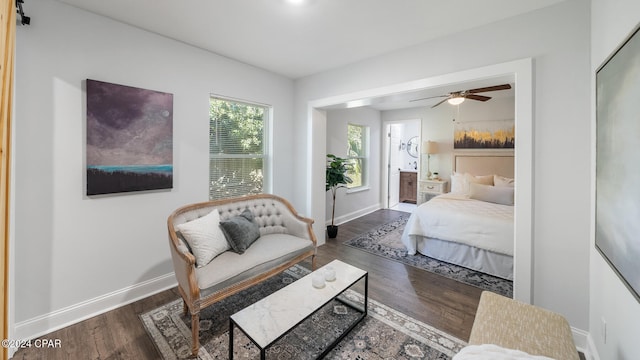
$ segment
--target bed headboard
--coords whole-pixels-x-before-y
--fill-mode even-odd
[[[514,178],[514,155],[513,151],[501,152],[492,152],[488,153],[484,152],[462,153],[453,153],[453,170],[458,173],[469,173],[473,175],[486,175],[495,174],[510,178]]]

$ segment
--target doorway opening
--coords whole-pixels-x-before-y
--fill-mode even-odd
[[[383,204],[385,208],[407,212],[412,212],[418,204],[418,182],[420,167],[421,119],[416,119],[405,120],[383,123],[384,148],[383,159],[383,167],[382,192]]]
[[[438,90],[440,94],[445,87],[477,86],[479,82],[490,80],[495,83],[515,83],[515,126],[518,130],[518,150],[515,154],[515,178],[519,185],[515,189],[515,201],[518,205],[515,210],[514,279],[514,298],[528,303],[532,302],[532,254],[533,208],[532,204],[533,176],[533,64],[532,58],[527,58],[498,64],[377,88],[370,89],[342,95],[330,96],[308,102],[307,142],[308,146],[307,210],[313,218],[324,219],[326,201],[324,192],[320,191],[320,182],[324,182],[324,156],[326,152],[326,109],[337,106],[346,106],[355,102],[359,104],[370,103],[382,98],[422,91]],[[321,246],[323,242],[325,229],[320,221],[315,221],[314,230]]]

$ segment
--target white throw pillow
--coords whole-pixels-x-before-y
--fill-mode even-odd
[[[470,183],[469,198],[498,204],[514,206],[514,187],[504,187],[506,186],[499,187],[474,183]]]
[[[189,245],[193,254],[196,259],[196,267],[201,267],[207,265],[213,259],[231,248],[223,232],[220,227],[220,216],[218,210],[214,209],[209,214],[194,220],[176,226],[176,230],[180,232]]]
[[[515,183],[513,178],[509,178],[498,175],[494,175],[494,186],[501,186],[514,187]]]
[[[449,192],[456,194],[465,194],[466,192],[465,187],[464,174],[454,172],[451,177],[451,191]]]
[[[464,192],[465,194],[469,194],[470,188],[470,184],[473,183],[492,186],[493,184],[493,175],[487,175],[475,176],[468,173],[465,173],[464,178]]]

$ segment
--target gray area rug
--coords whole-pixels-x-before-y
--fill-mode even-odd
[[[410,214],[407,214],[396,220],[383,225],[365,234],[344,242],[343,244],[383,257],[397,261],[461,282],[500,294],[511,298],[513,293],[513,282],[487,274],[425,256],[421,254],[408,255],[405,247],[400,240]]]
[[[369,300],[369,313],[325,358],[334,359],[449,359],[464,346],[464,342],[375,301]],[[228,338],[229,316],[306,274],[310,271],[300,266],[294,266],[283,273],[253,287],[213,305],[201,312],[200,331],[201,346],[198,359],[228,359]],[[357,315],[353,309],[336,301],[327,305],[269,348],[267,352],[267,359],[314,359],[325,349],[327,344],[335,340]],[[143,314],[140,317],[147,331],[164,359],[186,359],[190,357],[191,342],[190,317],[182,315],[182,299],[168,304]],[[234,332],[234,359],[259,359],[259,351],[249,339],[236,328]],[[349,290],[344,295],[348,300],[363,303],[363,296],[357,292]]]

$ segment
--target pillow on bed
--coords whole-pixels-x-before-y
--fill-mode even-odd
[[[505,186],[496,186],[484,185],[476,183],[470,183],[469,198],[498,204],[514,206],[514,188]]]
[[[464,179],[465,187],[465,193],[469,194],[470,190],[470,184],[475,183],[475,184],[490,185],[490,186],[494,185],[493,182],[493,175],[489,175],[475,176],[468,173],[465,173]]]
[[[451,176],[451,193],[455,193],[462,194],[466,193],[465,188],[464,174],[454,172]]]
[[[514,187],[515,183],[513,178],[509,178],[498,175],[494,175],[494,185],[497,186],[501,186]]]

